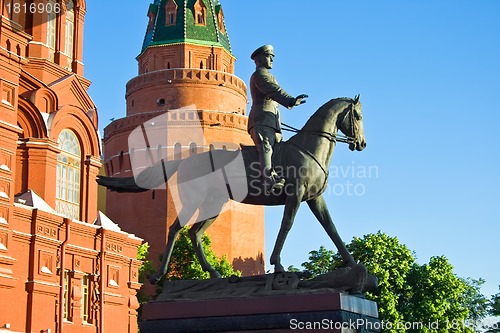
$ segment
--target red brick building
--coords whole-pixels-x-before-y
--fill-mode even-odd
[[[232,53],[221,6],[218,0],[156,0],[149,8],[148,14],[149,20],[142,49],[138,57],[138,75],[126,84],[126,100],[127,108],[125,117],[112,122],[104,129],[104,155],[106,174],[113,177],[132,176],[131,158],[128,140],[131,132],[163,114],[170,127],[164,141],[150,146],[146,152],[152,156],[166,155],[172,158],[182,158],[209,150],[211,146],[237,146],[241,143],[251,144],[251,139],[247,132],[247,91],[244,81],[234,75],[235,57]],[[264,211],[262,207],[230,202],[230,209],[222,213],[207,231],[212,240],[212,248],[218,256],[226,255],[235,268],[240,269],[246,275],[264,273]],[[107,192],[106,214],[116,221],[120,221],[120,227],[135,233],[151,244],[150,256],[153,261],[164,251],[168,228],[176,218],[178,210],[173,201],[171,187],[166,190],[155,190],[132,194]],[[183,109],[186,117],[176,118],[175,109]],[[201,130],[203,139],[193,134],[196,130]]]
[[[101,150],[96,107],[87,93],[90,82],[83,77],[82,47],[85,7],[85,0],[52,0],[36,2],[44,5],[43,10],[25,10],[34,1],[0,0],[1,19],[0,30],[0,298],[0,331],[29,332],[137,332],[136,318],[139,262],[135,259],[137,247],[143,240],[123,231],[103,214],[97,212],[97,186],[95,180],[101,166]]]

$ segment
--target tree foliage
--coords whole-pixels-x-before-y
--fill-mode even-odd
[[[367,298],[378,303],[380,318],[386,322],[394,323],[393,329],[388,329],[384,332],[473,332],[470,328],[461,324],[468,320],[475,322],[485,317],[487,313],[487,300],[480,292],[480,287],[485,281],[460,278],[454,274],[453,267],[444,256],[432,257],[428,263],[421,265],[417,263],[414,253],[397,239],[379,231],[378,233],[365,235],[362,239],[355,237],[347,247],[355,259],[365,265],[370,273],[378,277],[379,281],[379,287],[377,291],[372,293],[367,293]],[[341,267],[343,262],[339,254],[322,246],[318,251],[311,251],[309,261],[302,264],[304,268],[310,271],[315,276],[332,269]],[[422,327],[407,329],[395,326],[399,323],[423,323]],[[429,323],[440,323],[435,325],[430,330]]]
[[[489,303],[489,314],[492,316],[500,316],[500,292],[491,297],[491,299]],[[495,325],[491,325],[495,327],[493,327],[488,330],[487,333],[500,333],[500,321]],[[499,288],[500,290],[500,285]]]
[[[406,277],[415,261],[413,254],[407,247],[399,242],[397,238],[391,237],[384,233],[379,232],[375,234],[366,235],[362,238],[355,237],[347,247],[357,261],[363,263],[367,268],[370,273],[378,277],[379,281],[379,287],[377,291],[368,295],[370,299],[378,303],[380,315],[384,320],[394,323],[403,322],[404,319],[399,308],[400,300],[407,290]],[[339,266],[342,261],[337,256],[337,262]]]
[[[175,245],[170,262],[167,274],[167,279],[172,280],[180,280],[178,279],[191,280],[207,279],[211,277],[208,272],[203,271],[194,251],[188,232],[189,228],[183,228],[180,233]],[[218,258],[211,249],[211,241],[208,235],[204,233],[202,240],[202,245],[208,261],[221,275],[223,277],[229,277],[235,275],[240,276],[241,272],[234,269],[225,256]]]
[[[327,250],[324,246],[320,246],[319,250],[314,250],[309,253],[309,261],[302,264],[303,267],[307,270],[314,276],[321,275],[333,270],[336,263],[334,258],[335,252],[331,250]]]
[[[407,306],[401,308],[405,320],[410,322],[435,323],[445,332],[444,328],[453,327],[453,332],[474,332],[466,327],[465,320],[480,316],[484,318],[484,314],[474,313],[469,311],[470,302],[474,302],[475,300],[470,299],[475,288],[465,280],[458,277],[453,273],[453,266],[449,263],[447,258],[440,256],[431,258],[428,264],[420,265],[414,264],[406,280],[410,287],[404,298]],[[424,327],[423,332],[431,332],[434,331]]]
[[[137,259],[142,261],[142,263],[139,267],[138,271],[139,275],[138,279],[139,283],[143,284],[147,282],[147,277],[151,275],[155,271],[150,260],[146,260],[149,252],[149,245],[147,241],[138,247],[137,252]],[[137,295],[138,300],[141,305],[146,302],[150,300],[150,296],[147,295],[140,289]]]
[[[500,292],[492,296],[490,303],[490,314],[493,316],[500,316]],[[500,285],[499,288],[500,290]]]

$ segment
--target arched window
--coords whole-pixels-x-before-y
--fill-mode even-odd
[[[178,7],[175,1],[171,0],[170,0],[166,3],[165,8],[165,25],[167,26],[176,25],[176,19],[177,9]]]
[[[198,25],[206,25],[206,18],[205,20],[206,14],[206,7],[203,1],[204,0],[197,0],[194,5],[194,14],[195,24]]]
[[[60,134],[58,138],[58,146],[61,151],[58,156],[57,160],[56,189],[56,211],[74,219],[79,219],[80,215],[80,194],[81,172],[81,153],[80,144],[75,134],[70,130],[64,129]]]
[[[65,40],[65,53],[68,58],[66,67],[71,70],[72,68],[72,64],[74,56],[73,52],[74,44],[74,20],[75,22],[74,7],[73,0],[67,1],[66,16]]]
[[[191,143],[189,147],[190,155],[190,156],[193,155],[197,154],[197,144],[195,143]]]
[[[54,57],[56,49],[56,32],[57,16],[55,12],[56,11],[47,11],[47,45],[49,49],[49,60],[53,62],[54,62],[55,58]],[[54,8],[56,4],[56,0],[49,0],[48,4],[50,4],[52,9],[53,8]]]
[[[174,146],[174,160],[178,160],[181,159],[182,155],[181,157],[181,144],[179,143],[175,143]]]
[[[217,16],[218,22],[218,26],[221,33],[224,34],[226,33],[224,22],[224,16],[222,10],[222,8],[221,7]]]

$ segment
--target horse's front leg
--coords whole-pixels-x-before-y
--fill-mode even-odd
[[[345,246],[345,245],[340,237],[332,220],[325,202],[323,196],[321,195],[313,199],[307,201],[308,204],[311,210],[323,227],[336,246],[343,260],[348,266],[352,267],[356,265],[356,263],[354,259]]]
[[[277,238],[272,254],[270,258],[270,263],[275,266],[275,272],[283,272],[286,270],[281,263],[281,252],[288,233],[293,225],[294,219],[297,212],[300,204],[302,200],[304,193],[303,187],[299,187],[294,195],[287,196],[285,203],[285,207],[280,229]]]

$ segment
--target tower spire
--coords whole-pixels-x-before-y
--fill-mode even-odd
[[[156,0],[150,6],[148,12],[149,22],[141,52],[144,52],[147,48],[152,47],[182,43],[188,43],[198,45],[204,45],[220,47],[224,48],[229,54],[232,54],[230,43],[225,25],[222,8],[218,0]]]

